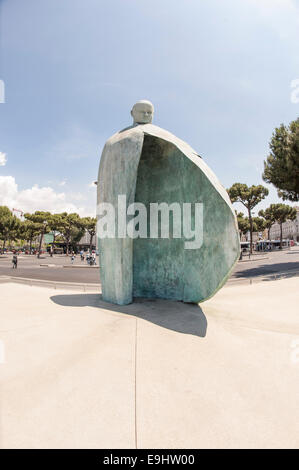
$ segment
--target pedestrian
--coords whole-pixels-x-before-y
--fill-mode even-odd
[[[76,255],[72,254],[71,259],[71,264],[75,263],[74,262],[75,256]]]
[[[18,254],[14,254],[12,260],[12,267],[13,269],[17,269],[18,260],[17,255]]]

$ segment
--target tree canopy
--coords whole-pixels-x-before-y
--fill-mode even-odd
[[[265,209],[267,210],[260,210],[258,213],[259,216],[263,218],[265,227],[268,231],[268,240],[270,240],[270,230],[275,221],[273,218],[273,216],[269,208]]]
[[[52,216],[50,212],[40,211],[36,211],[32,214],[27,213],[24,215],[26,220],[33,222],[39,230],[40,235],[40,239],[38,253],[38,257],[40,256],[41,252],[42,243],[44,234],[49,232],[50,230],[50,222],[51,216]]]
[[[273,184],[278,190],[278,195],[284,199],[282,200],[299,201],[299,117],[297,120],[293,121],[286,127],[283,123],[274,131],[269,145],[270,147],[270,154],[264,162],[264,167],[263,178],[265,182]]]
[[[31,252],[33,242],[39,238],[39,245],[38,252],[40,255],[43,238],[46,233],[52,232],[54,236],[53,244],[55,243],[55,239],[59,239],[59,242],[65,242],[68,253],[71,246],[75,247],[87,231],[90,236],[90,249],[92,249],[93,242],[96,232],[96,218],[88,217],[81,217],[75,213],[68,214],[67,212],[53,214],[43,211],[37,211],[33,213],[24,213],[24,221],[17,218],[7,206],[0,206],[0,240],[3,240],[2,249],[3,251],[7,242],[16,241],[22,242],[27,241]]]
[[[242,212],[238,212],[240,213],[237,213],[237,219],[239,231],[244,235],[249,231],[250,227],[249,220],[247,216],[246,218]]]
[[[250,235],[250,252],[252,253],[253,249],[253,245],[252,234],[254,230],[254,222],[252,216],[252,209],[258,204],[267,196],[269,192],[267,188],[262,185],[253,185],[249,187],[245,184],[239,183],[235,183],[228,189],[228,193],[230,198],[233,203],[239,202],[243,204],[246,208],[248,212],[249,227]]]
[[[244,236],[249,230],[250,232],[250,225],[249,218],[245,216],[242,212],[238,212],[240,213],[237,213],[237,219],[239,230]],[[265,221],[263,218],[259,217],[252,217],[253,229],[254,232],[262,232],[266,227]]]
[[[0,239],[3,241],[2,250],[4,250],[7,241],[17,240],[15,239],[18,238],[21,224],[20,220],[15,216],[14,216],[7,206],[0,206]]]
[[[94,237],[96,234],[96,227],[97,219],[95,218],[89,217],[85,217],[81,219],[84,229],[89,233],[90,237],[90,251],[92,247],[92,242]]]
[[[59,232],[63,237],[66,244],[67,255],[69,252],[69,248],[72,243],[77,243],[84,234],[84,226],[82,220],[77,213],[73,213],[69,214],[65,212],[60,214],[60,225]]]

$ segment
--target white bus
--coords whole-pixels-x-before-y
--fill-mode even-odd
[[[271,251],[275,250],[280,249],[280,240],[261,240],[257,242],[256,243],[255,247],[256,251]],[[282,247],[283,249],[287,248],[291,246],[290,240],[288,239],[283,239],[282,242]]]

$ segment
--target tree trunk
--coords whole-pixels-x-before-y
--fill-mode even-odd
[[[268,240],[271,241],[270,234],[271,227],[269,227],[268,230]]]
[[[91,253],[92,250],[92,243],[94,235],[92,234],[90,234],[90,248],[89,249]]]
[[[53,240],[52,245],[50,249],[50,255],[52,258],[55,250],[55,247],[56,233],[57,232],[53,231]]]
[[[282,229],[282,223],[280,223],[280,249],[282,249],[282,232],[283,234]]]
[[[253,250],[253,239],[252,241],[253,235],[253,223],[252,219],[251,212],[250,208],[248,208],[248,214],[250,226],[250,254],[252,254]]]
[[[41,253],[41,249],[44,233],[44,229],[41,233],[39,245],[38,256],[36,257],[40,258]]]

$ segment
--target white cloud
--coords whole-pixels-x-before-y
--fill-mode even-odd
[[[79,207],[72,202],[73,198],[63,192],[56,192],[52,187],[39,187],[37,184],[30,188],[19,191],[18,186],[13,176],[0,176],[0,205],[5,205],[12,209],[15,208],[22,210],[24,212],[33,212],[37,210],[53,212],[76,212],[83,216],[94,216],[95,208],[93,212],[91,208]],[[77,199],[84,199],[83,195],[82,198],[77,197]]]
[[[66,185],[66,181],[64,180],[65,181],[61,181],[59,184],[59,186],[65,186]]]
[[[6,162],[7,162],[6,155],[5,153],[1,152],[0,153],[0,166],[5,166]]]

